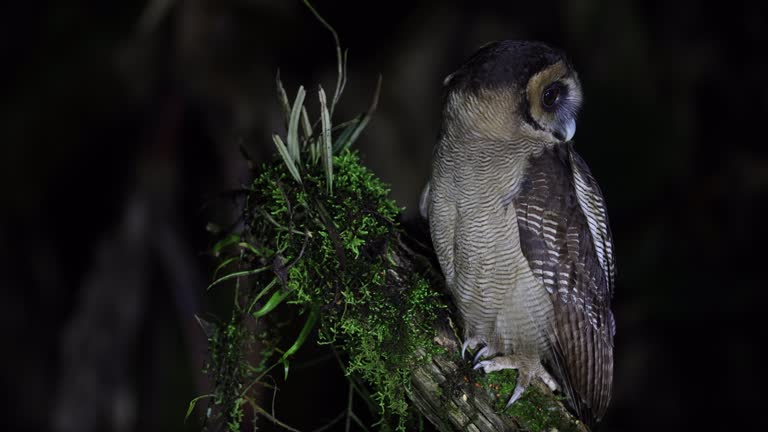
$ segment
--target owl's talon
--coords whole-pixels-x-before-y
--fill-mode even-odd
[[[461,354],[461,358],[463,359],[466,351],[467,349],[468,348],[474,351],[477,346],[483,343],[483,342],[480,338],[476,337],[471,337],[466,340],[462,345]]]
[[[505,409],[509,408],[512,405],[518,400],[519,400],[523,393],[526,388],[526,386],[517,385],[515,388],[511,397],[507,403],[505,407]]]
[[[486,346],[479,350],[476,354],[472,363],[476,365],[480,359],[481,358],[487,355],[489,351],[488,347]]]
[[[554,391],[558,388],[557,384],[553,377],[547,372],[538,359],[534,359],[513,355],[496,357],[492,359],[477,362],[474,368],[475,370],[482,369],[487,373],[508,369],[514,369],[518,371],[518,376],[516,386],[506,406],[509,407],[522,397],[525,390],[535,378],[540,378],[548,387]]]

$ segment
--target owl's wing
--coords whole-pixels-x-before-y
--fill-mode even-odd
[[[614,320],[609,307],[613,289],[614,265],[611,236],[602,195],[583,160],[568,146],[557,147],[531,159],[527,168],[520,192],[515,199],[522,250],[535,276],[539,278],[551,296],[555,312],[551,330],[553,337],[553,366],[563,382],[565,389],[581,419],[600,419],[605,412],[610,398],[612,385]]]

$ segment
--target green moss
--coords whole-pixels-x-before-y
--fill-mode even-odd
[[[476,379],[479,386],[489,392],[494,399],[494,407],[498,413],[504,413],[515,418],[526,431],[537,432],[549,431],[555,429],[560,432],[579,431],[577,425],[572,418],[563,415],[559,406],[560,398],[554,395],[544,392],[534,385],[528,386],[521,398],[507,409],[506,405],[515,388],[517,379],[517,371],[509,369],[483,374]]]
[[[427,359],[418,357],[415,352],[424,352],[427,358],[440,350],[433,340],[435,319],[444,306],[426,278],[417,272],[397,271],[391,256],[399,231],[396,218],[401,210],[388,198],[389,188],[361,164],[355,152],[346,150],[334,157],[334,191],[328,194],[325,174],[321,166],[304,166],[301,183],[294,181],[283,162],[262,165],[248,189],[244,217],[246,224],[239,245],[221,256],[222,261],[236,255],[242,269],[269,268],[255,276],[257,289],[241,294],[236,306],[239,319],[230,326],[231,336],[212,340],[214,359],[225,359],[236,369],[226,378],[219,381],[222,405],[229,407],[227,418],[232,427],[242,418],[242,398],[244,385],[268,369],[269,357],[274,365],[277,352],[276,339],[263,336],[262,366],[256,367],[238,365],[243,362],[244,321],[263,318],[267,303],[283,301],[295,305],[300,314],[304,311],[320,311],[317,344],[333,344],[349,356],[346,373],[357,375],[369,384],[381,415],[380,430],[406,430],[412,414],[407,398],[410,387],[410,371],[414,365]],[[211,369],[219,372],[225,367],[221,361],[215,360]],[[394,278],[395,273],[406,276],[402,279]]]
[[[210,325],[209,339],[211,358],[204,371],[213,377],[216,383],[216,390],[210,404],[225,412],[229,431],[239,431],[239,425],[243,415],[241,392],[243,385],[243,378],[247,373],[247,366],[242,360],[249,345],[254,338],[244,332],[237,314],[233,313],[232,317],[228,323],[220,326]]]
[[[333,112],[346,84],[346,55],[333,28],[305,1],[306,6],[334,36],[339,77],[333,94],[319,88],[320,118],[310,123],[304,101],[308,95],[301,85],[292,104],[278,75],[277,94],[285,113],[286,134],[272,136],[279,158],[253,171],[254,180],[246,188],[242,230],[228,235],[212,248],[219,261],[212,287],[228,284],[234,288],[232,319],[209,336],[212,359],[208,368],[216,386],[211,399],[230,430],[238,430],[245,405],[258,411],[250,392],[267,373],[282,365],[287,378],[291,356],[315,333],[319,344],[332,344],[349,356],[346,372],[363,378],[370,386],[381,415],[380,430],[414,428],[418,422],[409,423],[411,410],[407,401],[412,367],[440,350],[433,341],[435,319],[445,308],[425,277],[412,269],[400,269],[392,258],[401,233],[396,221],[401,209],[388,197],[389,187],[361,164],[356,153],[349,150],[367,125],[378,101],[378,87],[368,110],[353,120],[333,125]],[[279,328],[271,320],[276,310],[306,320],[296,340],[281,340]],[[257,338],[260,342],[260,365],[249,364]]]

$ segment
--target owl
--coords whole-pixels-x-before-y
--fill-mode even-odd
[[[532,380],[540,379],[554,390],[564,392],[579,417],[587,423],[601,420],[611,399],[615,321],[610,307],[615,275],[612,241],[604,198],[586,163],[574,150],[573,138],[583,94],[576,71],[564,53],[540,42],[502,41],[485,45],[445,81],[441,131],[434,155],[430,180],[422,196],[421,209],[428,219],[435,250],[464,329],[463,353],[468,348],[476,351],[475,368],[489,373],[504,369],[517,369],[519,378],[508,404],[518,400]]]

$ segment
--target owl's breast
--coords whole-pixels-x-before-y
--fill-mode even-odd
[[[466,203],[457,205],[457,216],[455,233],[454,282],[451,287],[452,294],[465,323],[466,329],[470,336],[481,336],[492,349],[507,353],[523,349],[542,351],[548,346],[547,329],[553,314],[552,303],[540,280],[535,278],[521,248],[515,206],[503,204],[503,197],[499,196],[490,204]]]

